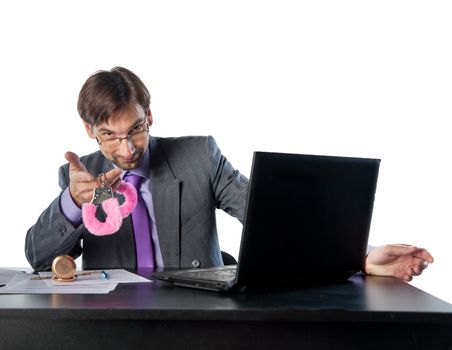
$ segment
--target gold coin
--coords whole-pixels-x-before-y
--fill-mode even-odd
[[[53,261],[52,266],[52,270],[57,280],[73,280],[76,272],[76,265],[74,260],[71,256],[67,255],[62,255],[56,257]]]

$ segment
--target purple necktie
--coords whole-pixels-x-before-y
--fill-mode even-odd
[[[129,173],[124,176],[124,181],[131,183],[136,188],[138,197],[137,204],[131,214],[134,229],[137,261],[137,268],[144,267],[154,267],[154,260],[151,236],[151,230],[148,212],[140,192],[140,186],[145,177]]]

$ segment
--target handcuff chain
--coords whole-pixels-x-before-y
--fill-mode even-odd
[[[85,276],[93,274],[100,274],[103,272],[99,270],[100,271],[88,271],[79,273],[74,275],[74,277]],[[37,276],[31,277],[31,280],[44,280],[53,279],[57,276],[54,275],[52,276]]]

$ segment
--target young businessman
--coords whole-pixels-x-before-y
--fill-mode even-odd
[[[150,95],[142,81],[133,72],[117,66],[110,71],[99,71],[88,78],[80,91],[78,109],[88,136],[96,140],[100,150],[81,158],[69,151],[65,155],[68,162],[59,169],[59,182],[62,192],[41,215],[35,225],[27,232],[25,250],[27,259],[35,270],[45,270],[50,268],[53,258],[62,254],[69,254],[75,258],[82,254],[82,264],[84,269],[106,268],[165,267],[205,267],[223,264],[218,241],[214,211],[219,208],[242,221],[248,180],[234,168],[222,154],[212,137],[196,137],[162,138],[151,136],[149,132],[153,119],[150,108]],[[146,225],[139,224],[130,216],[126,217],[117,233],[106,236],[95,236],[88,232],[82,222],[81,206],[92,200],[93,189],[100,186],[103,178],[115,191],[122,180],[131,182],[133,177],[140,197],[145,206]],[[409,281],[434,260],[427,250],[407,245],[387,245],[371,249],[366,260],[366,273],[390,276]],[[139,232],[145,226],[145,234]]]

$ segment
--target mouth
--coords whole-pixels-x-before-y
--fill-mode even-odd
[[[122,157],[123,161],[128,162],[132,162],[136,160],[137,160],[138,156],[138,154],[136,154],[130,157],[124,157],[123,158]]]
[[[125,163],[129,163],[127,164],[134,163],[139,159],[139,155],[137,154],[131,157],[123,158],[122,157],[122,162]]]

